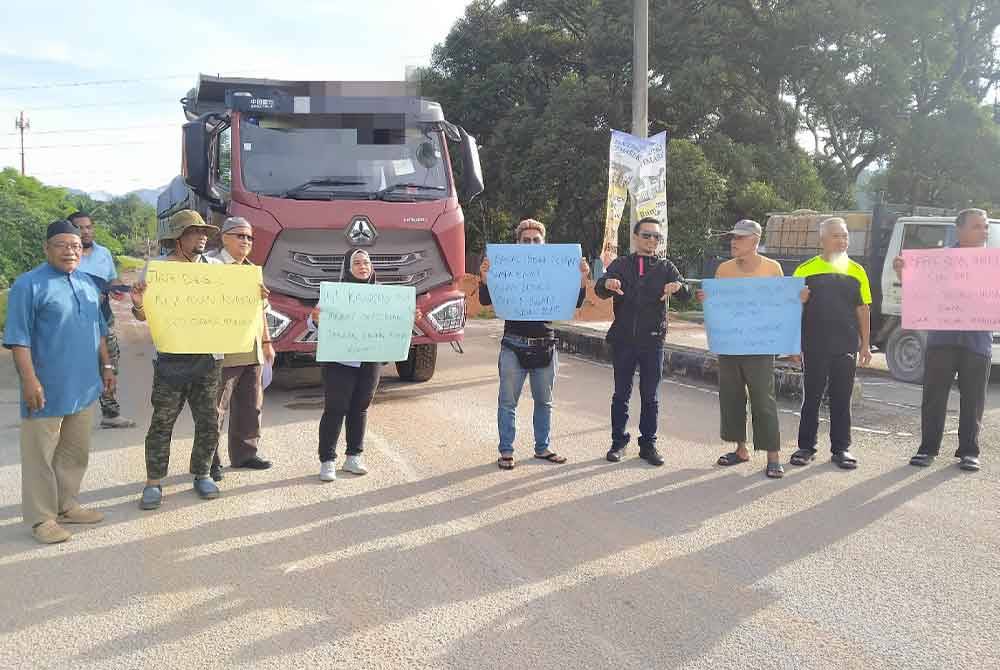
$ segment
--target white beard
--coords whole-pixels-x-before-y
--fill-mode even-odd
[[[837,252],[830,255],[828,262],[832,265],[840,265],[848,263],[848,254],[845,252]]]

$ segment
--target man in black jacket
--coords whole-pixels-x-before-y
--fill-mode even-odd
[[[628,420],[628,406],[632,391],[635,371],[638,366],[640,378],[639,388],[641,402],[639,456],[653,465],[662,465],[664,460],[656,448],[659,385],[662,377],[662,362],[664,342],[667,329],[667,303],[670,296],[676,295],[682,300],[690,300],[690,292],[679,272],[671,261],[655,256],[656,250],[664,238],[659,220],[646,216],[634,226],[633,235],[636,252],[614,260],[595,287],[596,296],[605,299],[613,296],[614,320],[606,336],[613,353],[615,391],[611,402],[612,444],[606,458],[612,462],[620,462],[631,436],[625,431]]]

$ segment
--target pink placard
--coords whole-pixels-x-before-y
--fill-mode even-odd
[[[903,328],[916,330],[985,331],[1000,331],[1000,248],[953,249],[904,251],[902,310]]]

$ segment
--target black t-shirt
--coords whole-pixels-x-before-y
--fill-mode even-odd
[[[554,334],[551,321],[525,321],[507,320],[504,326],[504,333],[529,338],[551,338]],[[479,301],[483,306],[492,305],[492,301],[488,287],[484,282],[479,284]],[[576,308],[580,308],[583,304],[586,294],[586,288],[580,287]]]
[[[871,292],[866,272],[862,266],[847,258],[843,263],[831,264],[820,255],[799,266],[793,275],[797,277],[803,277],[810,291],[810,297],[803,310],[802,347],[804,352],[837,354],[857,352],[860,344],[860,334],[857,307],[871,303]]]

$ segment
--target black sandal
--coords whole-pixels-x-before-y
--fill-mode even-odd
[[[550,452],[543,455],[536,454],[534,457],[537,459],[544,460],[556,464],[562,464],[566,463],[567,459],[565,457],[561,456],[554,452]]]
[[[852,470],[857,468],[858,460],[848,451],[834,453],[830,459],[839,467],[846,470]]]
[[[497,461],[498,467],[502,470],[513,470],[515,466],[513,456],[500,456]]]
[[[767,463],[765,474],[769,478],[783,478],[785,471],[780,462],[775,461]]]
[[[961,470],[971,472],[976,472],[980,470],[980,463],[977,457],[967,456],[961,458],[959,466]]]
[[[797,466],[804,466],[815,459],[815,453],[816,452],[804,449],[799,449],[793,453],[790,459],[790,464]]]
[[[909,463],[911,466],[922,467],[927,467],[931,465],[935,458],[935,456],[931,454],[926,454],[918,453],[909,459]]]
[[[739,457],[737,452],[733,451],[725,454],[719,457],[717,464],[721,466],[732,466],[748,462],[750,458],[743,459]]]

